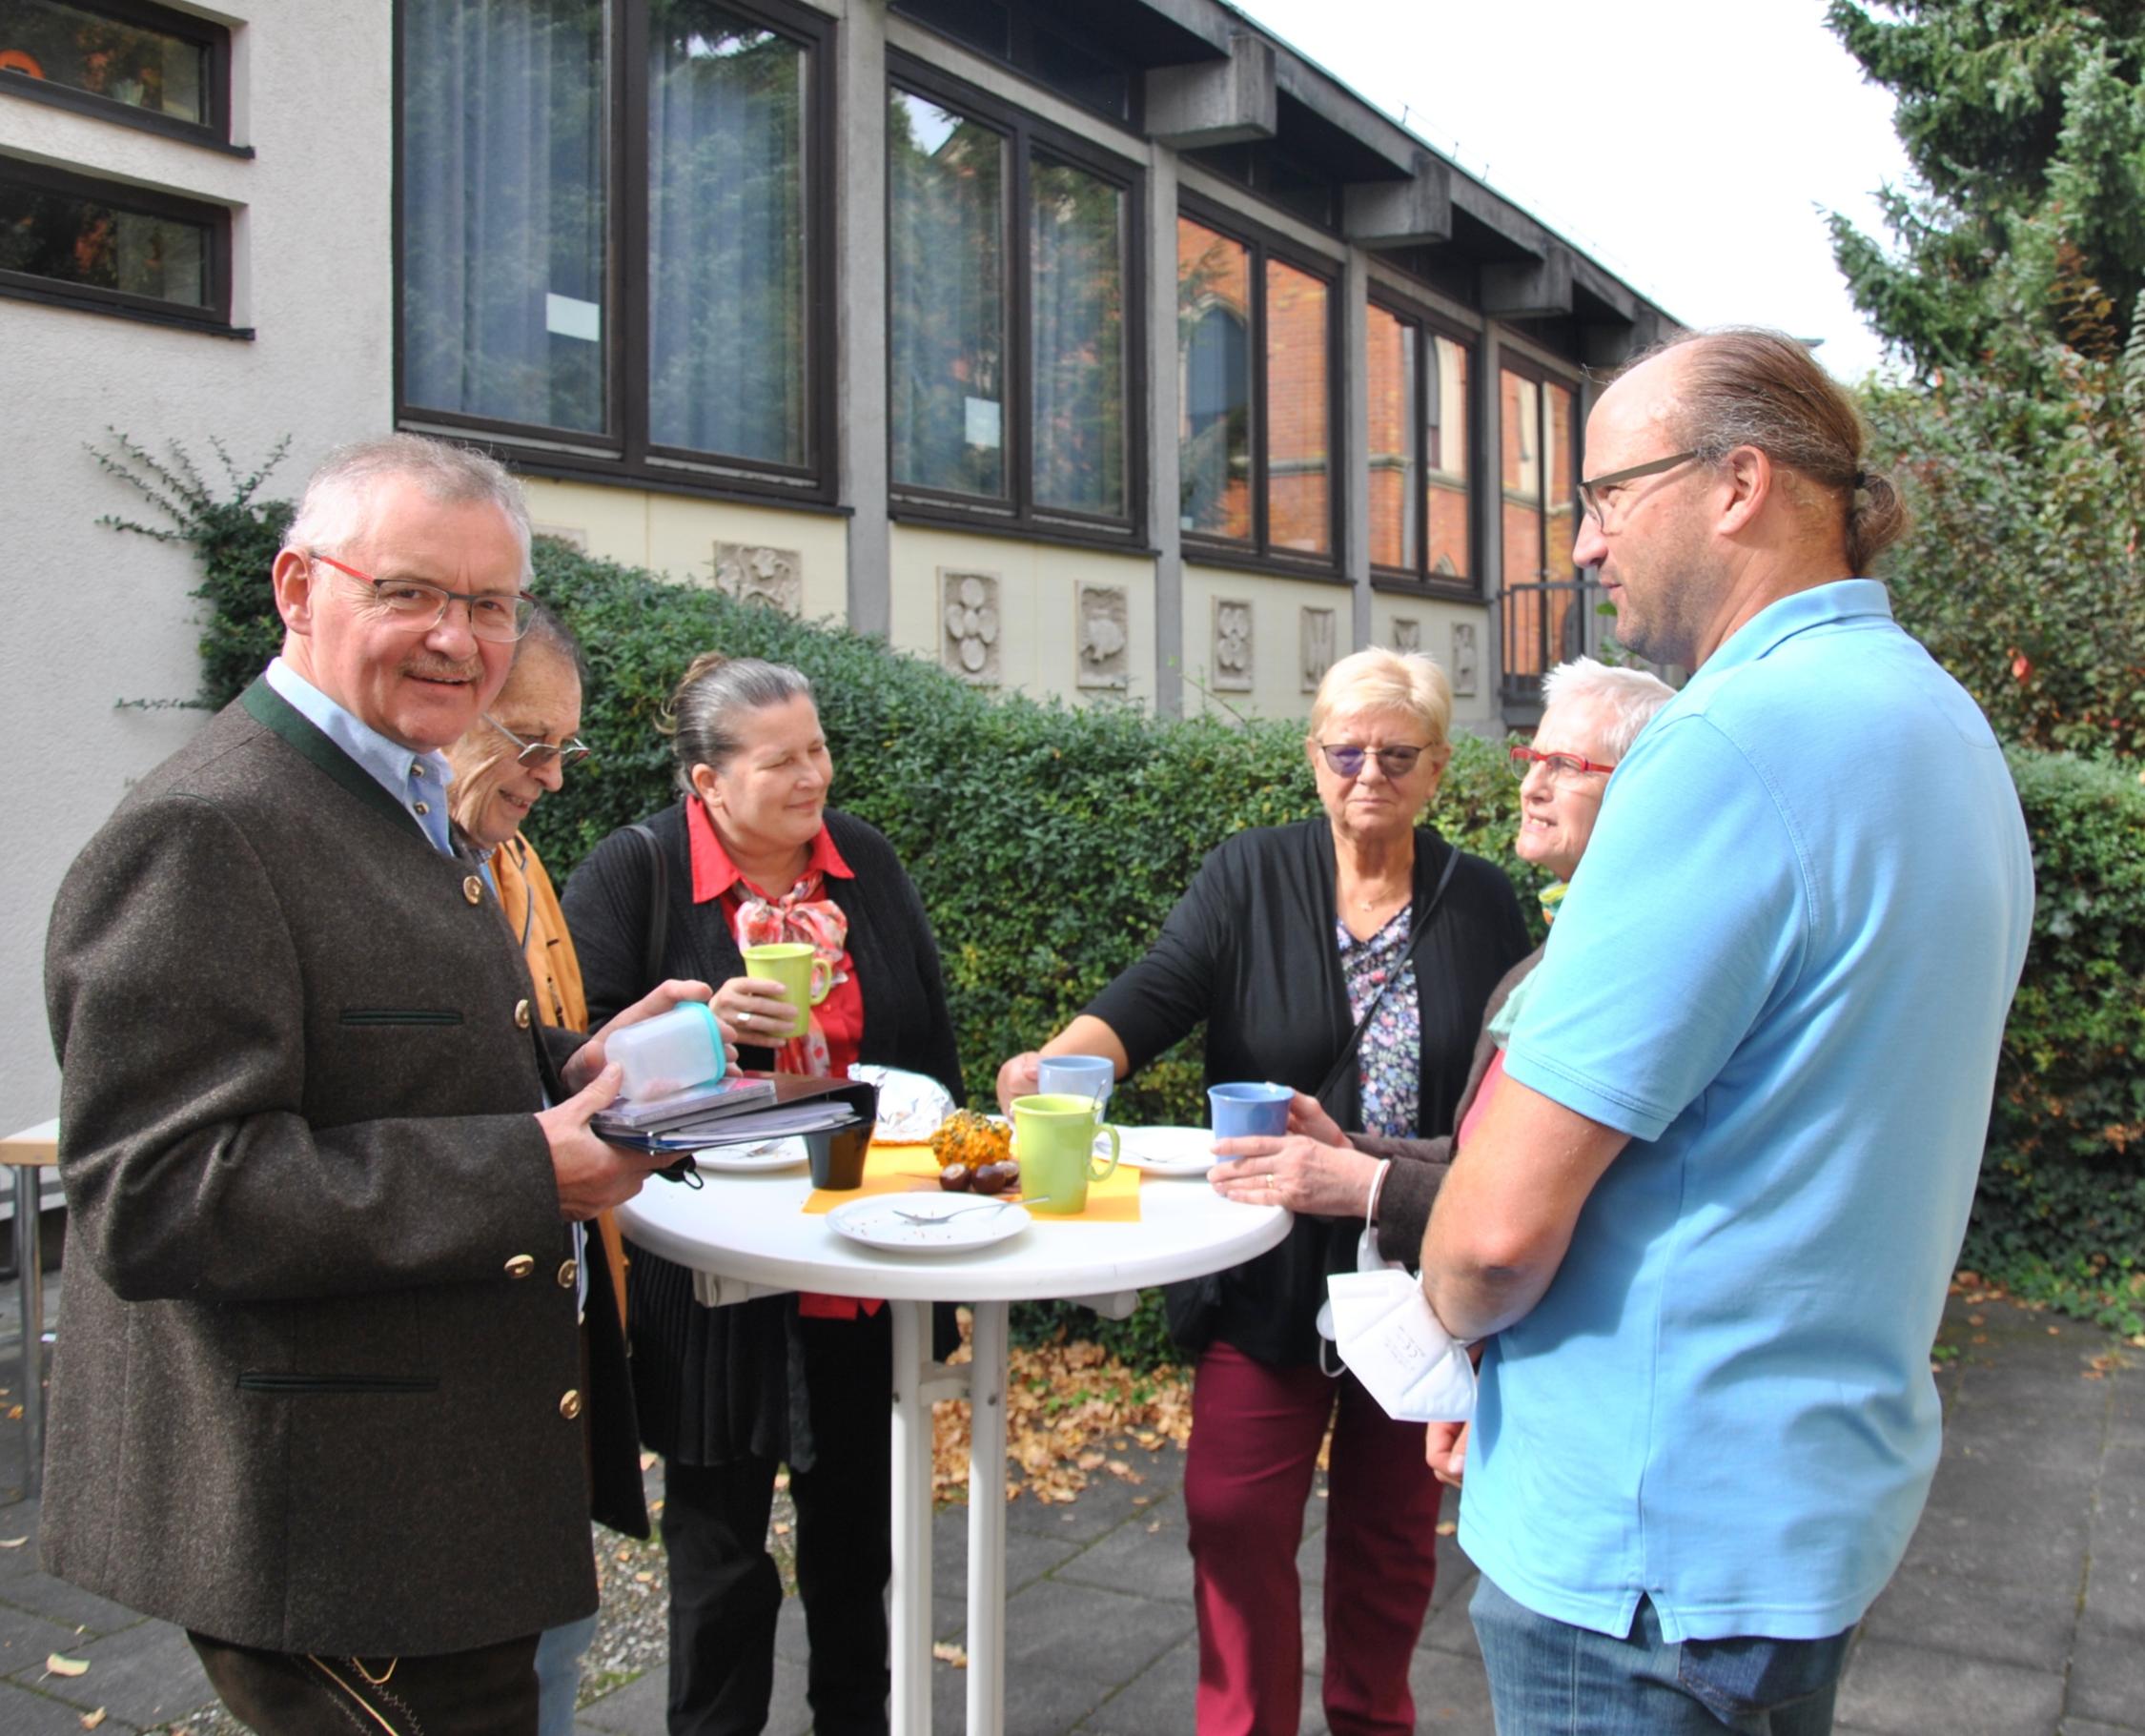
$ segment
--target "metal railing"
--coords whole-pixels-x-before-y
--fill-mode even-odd
[[[1539,703],[1541,678],[1558,664],[1597,649],[1606,634],[1607,623],[1597,617],[1597,605],[1606,597],[1604,586],[1585,581],[1548,581],[1505,586],[1500,596],[1500,695],[1510,704]]]

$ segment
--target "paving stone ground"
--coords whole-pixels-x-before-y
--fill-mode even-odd
[[[1899,1575],[1864,1621],[1839,1698],[1838,1736],[2145,1736],[2145,1358],[2104,1334],[2010,1304],[1952,1300],[1943,1332],[1946,1447],[1929,1505]],[[1177,1453],[1129,1454],[1144,1481],[1100,1481],[1068,1507],[1016,1501],[1008,1509],[1006,1736],[1149,1736],[1191,1730],[1197,1657]],[[103,1707],[107,1736],[226,1736],[239,1727],[219,1713],[182,1634],[43,1575],[35,1559],[36,1504],[20,1500],[20,1423],[0,1419],[0,1736],[81,1731],[83,1714]],[[660,1551],[627,1551],[605,1539],[604,1669],[580,1717],[582,1736],[664,1736]],[[1420,1730],[1446,1736],[1493,1736],[1485,1684],[1465,1609],[1474,1569],[1448,1539],[1441,1542],[1438,1590],[1411,1674]],[[1321,1736],[1323,1500],[1312,1501],[1301,1553],[1305,1647],[1304,1736]],[[934,1620],[940,1638],[959,1644],[965,1622],[965,1509],[940,1513],[933,1531]],[[771,1736],[807,1736],[803,1622],[794,1597],[782,1612]],[[934,1729],[961,1730],[965,1677],[946,1662],[934,1665]],[[19,1382],[10,1284],[0,1316],[0,1381]],[[89,1671],[70,1680],[46,1671],[53,1652],[88,1661]]]

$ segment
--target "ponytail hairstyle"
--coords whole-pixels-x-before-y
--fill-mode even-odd
[[[692,661],[659,719],[659,728],[672,737],[677,787],[688,798],[697,795],[690,777],[695,765],[705,764],[720,770],[741,747],[744,720],[753,711],[813,696],[809,680],[795,667],[750,658],[732,658],[719,652],[706,652]]]
[[[1790,490],[1813,507],[1812,493],[1827,497],[1841,527],[1850,570],[1859,576],[1910,527],[1908,508],[1893,481],[1866,464],[1867,432],[1850,395],[1817,364],[1808,346],[1784,334],[1760,328],[1733,327],[1685,334],[1661,344],[1637,360],[1678,350],[1681,375],[1667,419],[1676,444],[1690,449],[1703,462],[1717,463],[1738,446],[1753,447],[1791,473]]]

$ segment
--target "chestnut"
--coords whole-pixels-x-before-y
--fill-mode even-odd
[[[963,1165],[956,1163],[946,1166],[938,1179],[943,1190],[957,1192],[969,1192],[975,1174]]]

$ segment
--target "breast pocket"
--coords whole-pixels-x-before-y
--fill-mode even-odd
[[[377,1008],[354,1007],[343,1009],[338,1017],[340,1026],[359,1028],[394,1027],[458,1027],[463,1023],[463,1014],[458,1010]]]

